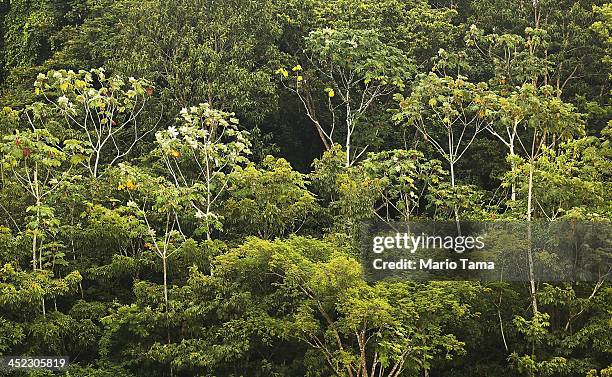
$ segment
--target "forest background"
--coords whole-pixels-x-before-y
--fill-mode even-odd
[[[65,376],[472,376],[612,376],[612,293],[605,270],[596,282],[366,282],[362,277],[357,239],[360,226],[366,220],[611,221],[611,120],[612,5],[601,1],[537,0],[283,0],[4,0],[0,2],[0,158],[0,355],[68,355],[72,363]],[[594,266],[609,260],[609,249],[592,251]],[[46,376],[52,372],[34,371],[7,375]]]

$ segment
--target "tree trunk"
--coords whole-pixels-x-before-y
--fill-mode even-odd
[[[207,189],[206,218],[206,236],[207,240],[211,240],[210,229],[210,219],[211,197],[211,182],[210,161],[209,155],[207,150],[206,155],[206,185]]]
[[[37,253],[38,244],[38,237],[37,237],[40,225],[40,209],[41,203],[40,196],[41,198],[38,179],[38,167],[37,162],[34,166],[33,177],[33,183],[32,183],[36,200],[36,220],[38,225],[36,229],[34,229],[33,240],[32,244],[33,264],[33,270],[35,271],[37,268],[37,255],[38,253],[38,260],[40,269],[42,270],[42,253],[40,252]],[[44,292],[41,301],[41,305],[43,318],[46,318],[46,308],[44,296]]]
[[[35,232],[33,236],[32,249],[32,263],[33,271],[36,271],[37,267],[37,255],[36,251],[37,239],[37,233]]]
[[[349,167],[351,164],[350,160],[351,146],[351,137],[350,132],[351,131],[347,130],[346,143],[346,167]]]
[[[350,156],[351,150],[351,140],[353,128],[353,120],[351,112],[350,99],[350,92],[348,89],[346,92],[346,124],[347,128],[346,143],[346,167],[351,166],[351,160]]]
[[[36,221],[40,226],[40,205],[41,205],[39,192],[38,185],[38,178],[37,165],[35,164],[33,175],[33,182],[32,184],[36,198],[36,205],[37,209],[36,214]],[[37,244],[38,240],[37,237],[38,233],[38,229],[34,229],[32,248],[33,264],[33,270],[37,270]]]
[[[536,294],[536,288],[534,272],[534,268],[532,251],[532,208],[533,186],[533,161],[532,159],[529,169],[528,197],[527,210],[527,221],[528,255],[529,271],[530,287],[530,291],[532,298],[532,307],[534,315],[538,314],[538,310]]]
[[[164,295],[164,299],[166,312],[168,312],[168,298],[167,277],[167,258],[165,255],[162,257],[163,265],[163,275]]]
[[[511,137],[509,141],[509,145],[511,160],[511,168],[514,173],[516,166],[514,159],[515,154],[514,149],[514,137]],[[514,203],[516,200],[516,182],[514,178],[512,178],[511,189],[511,199]]]
[[[459,214],[458,208],[456,202],[453,207],[453,210],[457,229],[458,235],[461,236],[461,228]],[[450,156],[450,168],[451,182],[451,186],[454,192],[454,190],[456,186],[455,185],[454,162],[452,156]]]

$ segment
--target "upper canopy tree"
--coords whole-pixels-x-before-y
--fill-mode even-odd
[[[495,121],[488,126],[487,130],[508,148],[508,156],[513,170],[516,162],[515,156],[537,156],[542,144],[549,143],[551,147],[556,144],[558,140],[566,140],[583,131],[583,122],[582,115],[577,113],[574,106],[561,100],[550,86],[545,86],[538,89],[531,84],[524,84],[505,96],[505,90],[494,98],[494,104],[491,110],[494,114]],[[515,184],[511,183],[511,197],[512,201],[516,200]],[[529,136],[535,138],[530,141]]]
[[[422,76],[414,87],[409,98],[398,94],[396,98],[400,104],[400,111],[396,114],[395,119],[399,124],[405,124],[416,128],[448,164],[450,173],[450,182],[453,190],[456,186],[456,165],[466,153],[480,132],[484,131],[493,121],[490,110],[496,98],[485,83],[474,84],[468,81],[466,77],[453,78],[448,76],[440,77],[434,73]],[[456,221],[460,220],[458,209],[456,205],[454,211]]]
[[[44,243],[50,244],[59,229],[59,220],[55,219],[54,212],[52,194],[57,191],[65,180],[70,179],[70,170],[77,164],[86,158],[84,154],[85,150],[79,141],[70,139],[61,140],[49,132],[45,127],[49,119],[50,109],[43,104],[37,103],[21,111],[10,110],[10,116],[20,123],[25,123],[26,128],[3,137],[1,148],[2,165],[13,174],[14,178],[27,193],[30,200],[30,206],[25,210],[28,215],[27,233],[32,239],[31,245],[33,270],[44,268],[45,258],[50,254],[42,252],[50,248]]]
[[[152,176],[136,167],[125,164],[120,164],[119,173],[120,182],[117,187],[119,191],[126,191],[130,199],[127,204],[128,208],[133,210],[135,216],[140,219],[145,228],[147,248],[154,252],[162,261],[164,296],[165,310],[168,311],[168,260],[177,250],[179,244],[186,239],[181,228],[181,219],[179,215],[185,214],[190,208],[190,202],[193,198],[190,188],[177,187],[163,177]],[[124,213],[124,208],[119,207],[117,212]]]
[[[538,81],[533,84],[553,86],[565,100],[573,100],[576,95],[584,96],[591,101],[604,102],[610,86],[606,76],[610,71],[610,66],[602,63],[602,58],[605,54],[605,40],[598,37],[591,27],[599,11],[597,5],[603,5],[605,1],[540,0],[536,1],[472,1],[469,8],[468,24],[474,24],[475,28],[469,33],[470,42],[476,42],[481,53],[492,59],[490,68],[495,74],[496,81],[501,79],[510,84],[519,85],[526,82],[520,73],[537,73]],[[483,61],[476,69],[481,72],[486,71],[488,63]],[[479,35],[471,33],[478,30]]]
[[[34,85],[36,94],[42,95],[55,109],[58,116],[64,118],[67,126],[74,129],[78,138],[82,139],[91,152],[89,157],[83,164],[94,179],[103,173],[102,168],[114,165],[130,154],[138,142],[139,142],[155,129],[155,125],[141,125],[141,114],[154,91],[152,84],[146,80],[130,78],[126,81],[123,77],[116,75],[107,77],[104,68],[88,71],[81,70],[77,73],[71,70],[50,71],[46,74],[39,74]]]
[[[288,0],[283,8],[285,25],[287,29],[286,41],[295,55],[299,55],[304,40],[295,41],[291,37],[290,31],[298,32],[305,35],[313,31],[328,28],[341,30],[345,29],[358,30],[375,30],[383,43],[398,48],[420,65],[428,67],[430,57],[440,48],[453,44],[454,39],[460,34],[460,28],[452,21],[458,12],[449,8],[433,7],[425,0],[309,0],[304,7],[304,2],[300,0]]]
[[[181,109],[179,120],[182,124],[178,129],[173,126],[156,133],[157,152],[162,162],[167,178],[178,188],[188,188],[196,194],[189,205],[196,212],[195,216],[202,221],[202,230],[210,240],[212,231],[221,229],[222,225],[217,210],[221,195],[228,187],[230,173],[240,164],[246,164],[251,153],[248,132],[238,130],[238,119],[234,118],[233,113],[228,113],[212,108],[208,103]]]
[[[555,147],[544,147],[539,157],[531,164],[520,164],[507,174],[507,180],[518,180],[517,185],[523,201],[528,198],[528,185],[529,169],[533,164],[533,196],[537,204],[534,209],[534,218],[544,218],[551,221],[562,219],[574,219],[598,221],[612,204],[612,193],[605,177],[612,169],[612,162],[609,157],[612,152],[608,137],[600,139],[593,137],[586,137],[565,142]],[[527,207],[524,203],[520,207]]]
[[[67,139],[61,140],[49,132],[45,127],[49,120],[49,109],[39,102],[21,111],[5,109],[6,115],[22,129],[3,137],[0,147],[2,169],[10,171],[18,185],[27,192],[28,206],[22,215],[27,222],[23,232],[13,218],[20,238],[24,237],[30,243],[32,271],[47,271],[34,278],[49,280],[53,273],[48,271],[52,271],[56,265],[65,264],[63,250],[64,246],[58,236],[61,220],[55,217],[54,197],[65,182],[71,179],[70,170],[84,158],[84,149],[79,141]],[[56,297],[61,295],[49,295],[46,284],[51,284],[53,280],[45,282],[45,288],[40,287],[40,300],[43,316],[46,316],[45,297]],[[80,276],[77,272],[75,276],[80,280]],[[11,266],[7,265],[8,270],[12,270]]]
[[[277,71],[283,79],[292,82],[285,86],[299,97],[309,118],[314,125],[325,148],[329,150],[338,139],[336,127],[338,122],[346,151],[346,166],[349,166],[364,153],[368,146],[354,146],[354,136],[356,132],[375,134],[375,130],[366,130],[366,117],[377,103],[395,91],[404,88],[404,80],[409,77],[414,67],[401,50],[383,43],[376,32],[367,30],[335,29],[326,28],[314,31],[306,38],[305,65],[307,69],[304,73],[301,64],[292,69],[293,73],[290,78],[287,70],[282,68]],[[327,96],[328,120],[323,120],[317,113],[317,98],[322,95]]]
[[[285,86],[291,89],[298,97],[321,142],[327,151],[335,143],[341,143],[347,150],[345,165],[349,166],[367,150],[375,149],[390,133],[387,129],[392,123],[386,110],[389,106],[391,94],[403,90],[406,83],[414,74],[416,68],[430,65],[428,53],[450,43],[457,31],[450,21],[455,12],[449,9],[433,9],[424,1],[367,0],[357,1],[336,0],[332,1],[313,1],[308,8],[290,3],[285,10],[287,29],[300,28],[305,38],[298,40],[288,39],[289,48],[294,49],[299,64],[291,70],[283,68],[278,71],[284,79]]]

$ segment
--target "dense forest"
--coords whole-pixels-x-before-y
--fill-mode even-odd
[[[0,0],[0,356],[69,355],[71,364],[65,371],[4,371],[7,376],[155,377],[159,376],[534,377],[539,376],[612,377],[612,290],[609,273],[592,282],[414,281],[367,281],[360,262],[359,231],[365,221],[463,220],[484,221],[610,221],[612,217],[612,108],[612,4],[591,0]]]

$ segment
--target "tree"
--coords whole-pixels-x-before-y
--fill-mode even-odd
[[[414,66],[401,50],[382,42],[377,32],[369,30],[337,29],[325,28],[311,32],[305,41],[306,45],[305,64],[308,70],[303,72],[302,66],[298,65],[292,68],[291,83],[284,85],[300,99],[308,117],[315,127],[324,146],[327,151],[337,142],[336,129],[336,121],[343,127],[346,152],[346,166],[350,166],[367,150],[368,146],[361,146],[357,148],[354,144],[354,133],[359,132],[372,133],[376,130],[366,130],[367,125],[366,118],[381,99],[404,87],[404,82],[410,75]],[[317,98],[322,92],[327,98],[327,107],[330,119],[324,121],[317,113]],[[289,80],[289,72],[282,68],[276,71],[284,79]]]
[[[189,188],[177,187],[162,177],[155,177],[148,174],[137,167],[121,164],[119,182],[117,189],[126,192],[130,200],[127,203],[127,207],[133,209],[135,215],[144,223],[147,242],[144,246],[155,253],[162,261],[164,307],[167,314],[170,309],[168,295],[168,259],[176,253],[181,242],[185,241],[186,237],[181,227],[181,219],[185,210],[189,207],[194,196]],[[161,228],[161,232],[156,231]]]
[[[409,96],[396,95],[396,99],[400,105],[400,110],[395,117],[396,122],[409,126],[415,127],[442,158],[448,162],[451,187],[454,191],[457,185],[456,178],[456,165],[469,149],[479,133],[483,131],[492,124],[491,110],[495,97],[489,90],[487,84],[483,83],[473,84],[464,77],[453,78],[448,76],[440,77],[433,72],[426,75],[422,75]],[[458,206],[454,206],[454,219],[459,222]]]
[[[129,78],[127,82],[119,75],[107,77],[103,68],[88,71],[81,70],[77,73],[71,70],[50,71],[46,74],[39,74],[34,85],[36,93],[42,95],[57,111],[65,120],[67,126],[75,130],[77,137],[81,138],[92,152],[85,165],[91,177],[95,178],[104,173],[100,171],[101,166],[113,166],[131,153],[136,145],[146,137],[155,127],[140,125],[141,114],[153,93],[153,85],[146,80]]]
[[[214,109],[207,102],[196,106],[181,109],[180,117],[181,125],[178,129],[173,126],[156,134],[156,140],[158,147],[158,155],[162,162],[169,180],[179,189],[192,189],[199,194],[196,200],[192,201],[191,206],[196,212],[196,217],[203,222],[202,229],[209,240],[213,230],[221,230],[222,224],[215,207],[222,194],[227,188],[229,181],[228,174],[237,166],[248,161],[247,156],[251,154],[247,131],[238,131],[238,122],[233,113],[228,113]]]
[[[0,307],[4,312],[12,314],[4,317],[0,321],[5,329],[12,327],[11,331],[6,333],[7,335],[0,344],[0,347],[5,349],[11,345],[17,345],[19,338],[23,339],[25,334],[32,335],[41,335],[36,328],[37,321],[32,315],[40,301],[44,304],[46,298],[54,299],[68,296],[77,290],[78,284],[82,278],[78,271],[74,271],[61,278],[53,278],[53,272],[40,270],[33,272],[23,271],[17,267],[7,263],[0,268],[0,288],[2,288],[0,296]],[[56,305],[54,315],[49,315],[43,310],[43,320],[39,327],[44,330],[46,324],[52,325],[58,313]],[[40,340],[35,338],[34,342],[45,342],[42,336]],[[24,321],[24,326],[18,323]],[[28,328],[27,333],[24,329]]]
[[[297,232],[309,222],[309,218],[318,210],[315,197],[307,188],[307,181],[303,174],[293,170],[290,164],[285,160],[267,156],[259,167],[251,163],[244,168],[238,167],[228,175],[229,182],[227,188],[226,197],[223,203],[222,212],[227,228],[238,234],[256,234],[260,237],[268,239],[285,235],[289,232],[293,233]]]
[[[563,142],[554,148],[545,146],[540,154],[533,162],[533,186],[534,218],[543,218],[549,221],[575,219],[597,221],[605,216],[607,204],[609,202],[608,185],[606,176],[610,163],[610,152],[607,138],[584,137]],[[521,169],[521,174],[516,171],[507,173],[507,180],[518,180],[519,192],[523,202],[519,206],[524,208],[529,188],[529,163],[523,160],[517,169]]]
[[[415,215],[419,214],[418,212],[426,197],[432,195],[443,181],[447,172],[442,169],[440,161],[434,159],[430,160],[425,159],[423,153],[415,150],[394,150],[369,154],[367,158],[360,164],[369,179],[377,180],[380,182],[377,202],[383,202],[374,211],[379,218],[388,221],[395,217],[397,213],[397,218],[407,222]],[[379,215],[377,211],[384,211],[384,215]]]
[[[564,100],[571,101],[575,99],[576,94],[588,97],[590,101],[607,101],[602,94],[609,90],[604,73],[609,70],[601,64],[605,49],[605,41],[595,39],[589,29],[596,15],[596,6],[604,3],[599,1],[584,2],[566,1],[541,1],[507,3],[494,1],[473,1],[468,23],[474,24],[472,31],[478,30],[482,38],[476,37],[479,48],[483,55],[494,59],[495,80],[505,79],[508,84],[519,85],[530,81],[535,85],[551,85]],[[515,75],[519,70],[528,75]],[[537,82],[533,82],[532,78],[537,76]],[[483,68],[492,61],[484,63]],[[533,77],[528,77],[530,70]],[[583,85],[588,81],[589,87]]]
[[[275,99],[275,88],[270,80],[272,68],[282,56],[275,44],[280,32],[275,15],[275,6],[269,1],[234,0],[221,3],[209,0],[186,1],[163,0],[123,1],[111,6],[119,13],[117,17],[121,27],[102,40],[111,47],[104,49],[105,66],[126,76],[144,77],[158,84],[161,100],[169,109],[173,106],[187,107],[206,102],[215,108],[225,111],[235,111],[252,126],[261,123],[264,118],[275,110],[269,106]],[[259,106],[262,99],[268,106]],[[109,32],[102,30],[103,36]]]
[[[234,251],[218,258],[218,278],[229,281],[237,279],[238,284],[248,286],[264,279],[273,279],[277,288],[263,293],[274,295],[276,290],[284,297],[292,298],[288,303],[290,311],[279,312],[279,319],[286,325],[285,333],[305,343],[326,361],[328,370],[336,375],[359,376],[375,375],[388,376],[399,376],[403,371],[429,369],[429,359],[438,352],[452,352],[460,350],[462,345],[452,334],[445,334],[440,321],[449,316],[461,317],[468,314],[468,308],[460,302],[450,286],[422,285],[413,285],[406,283],[379,283],[371,286],[362,279],[359,263],[333,245],[307,238],[295,237],[285,241],[278,240],[273,242],[253,239]]]
[[[546,130],[540,130],[540,132],[553,132],[549,139],[552,146],[560,139],[566,138],[574,132],[579,132],[582,121],[579,114],[575,110],[574,106],[565,102],[554,96],[551,87],[543,87],[536,89],[532,84],[525,84],[505,96],[500,94],[496,99],[497,103],[493,104],[495,113],[499,121],[488,125],[487,130],[508,148],[508,159],[513,170],[516,156],[529,155],[529,147],[526,139],[536,126],[544,122],[550,123],[550,128]],[[553,120],[542,119],[543,110],[557,115]],[[516,201],[516,188],[514,183],[511,183],[511,200]],[[537,145],[532,143],[532,148],[537,148]],[[534,158],[538,152],[533,150]],[[536,130],[533,135],[534,139],[538,131]]]
[[[12,173],[17,182],[26,190],[33,204],[25,210],[31,217],[27,227],[32,239],[32,270],[43,269],[43,254],[42,250],[59,246],[52,243],[43,248],[43,244],[47,234],[52,236],[57,233],[59,222],[54,216],[54,209],[50,205],[49,197],[65,180],[70,178],[70,168],[86,158],[84,154],[85,150],[79,141],[70,139],[61,141],[44,128],[37,128],[37,124],[43,126],[48,119],[48,110],[41,104],[36,104],[21,111],[11,110],[12,115],[25,122],[31,129],[22,131],[16,130],[14,134],[4,136],[2,145],[3,163]]]
[[[457,11],[448,7],[440,7],[423,0],[398,1],[392,0],[361,0],[357,1],[345,0],[313,0],[306,4],[292,0],[284,3],[283,12],[283,20],[287,35],[282,41],[287,44],[294,55],[299,55],[303,47],[304,40],[300,38],[316,30],[327,28],[338,30],[375,30],[383,43],[399,49],[410,59],[421,68],[426,69],[431,65],[430,58],[440,49],[454,44],[454,40],[460,35],[461,27],[453,18],[457,15]]]
[[[44,1],[34,2],[27,0],[19,0],[3,6],[2,14],[3,22],[2,38],[4,42],[2,48],[3,54],[2,75],[4,80],[14,69],[27,69],[36,64],[40,63],[50,56],[53,36],[66,24],[75,21],[63,16],[73,7],[65,2],[59,3],[51,1]]]
[[[611,33],[612,25],[612,4],[608,3],[600,7],[594,6],[594,11],[600,16],[600,20],[597,21],[592,24],[591,28],[603,41],[604,46],[605,50],[605,55],[602,59],[604,63],[610,63],[612,56],[612,37]]]

